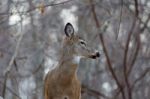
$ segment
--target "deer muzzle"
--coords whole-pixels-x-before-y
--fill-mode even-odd
[[[95,53],[89,56],[89,58],[95,59],[100,57],[100,53],[98,52]]]

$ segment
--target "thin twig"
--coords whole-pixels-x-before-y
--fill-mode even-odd
[[[142,24],[144,24],[144,26],[150,33],[150,29],[147,25],[147,23],[142,21],[142,20],[138,15],[137,17],[138,21]],[[124,3],[125,7],[132,13],[130,14],[134,14],[134,12],[130,9],[128,5],[130,4]],[[150,17],[150,14],[149,15]]]
[[[120,29],[120,27],[122,19],[123,6],[123,0],[121,0],[121,6],[120,13],[119,24],[117,34],[116,38],[117,40],[119,35]]]
[[[144,28],[141,28],[140,32],[144,32],[144,31],[147,27],[148,24],[150,20],[150,14],[149,14],[147,19],[143,27]]]
[[[140,79],[143,79],[149,72],[150,74],[150,68],[147,69],[143,72],[145,73],[142,73],[140,77],[135,80],[132,85],[131,88],[133,90],[138,82],[142,80]]]

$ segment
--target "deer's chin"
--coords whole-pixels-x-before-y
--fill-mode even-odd
[[[74,56],[72,62],[75,64],[79,64],[81,57],[82,56]]]

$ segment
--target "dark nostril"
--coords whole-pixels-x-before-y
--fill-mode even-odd
[[[68,98],[70,97],[66,96],[62,99],[70,99]]]
[[[96,56],[99,57],[100,57],[100,53],[98,52],[96,52]]]

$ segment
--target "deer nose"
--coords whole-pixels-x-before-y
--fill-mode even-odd
[[[99,52],[95,52],[94,54],[90,56],[90,58],[95,59],[99,57],[100,57],[100,53]]]
[[[96,52],[96,57],[100,57],[100,53],[98,52]]]

